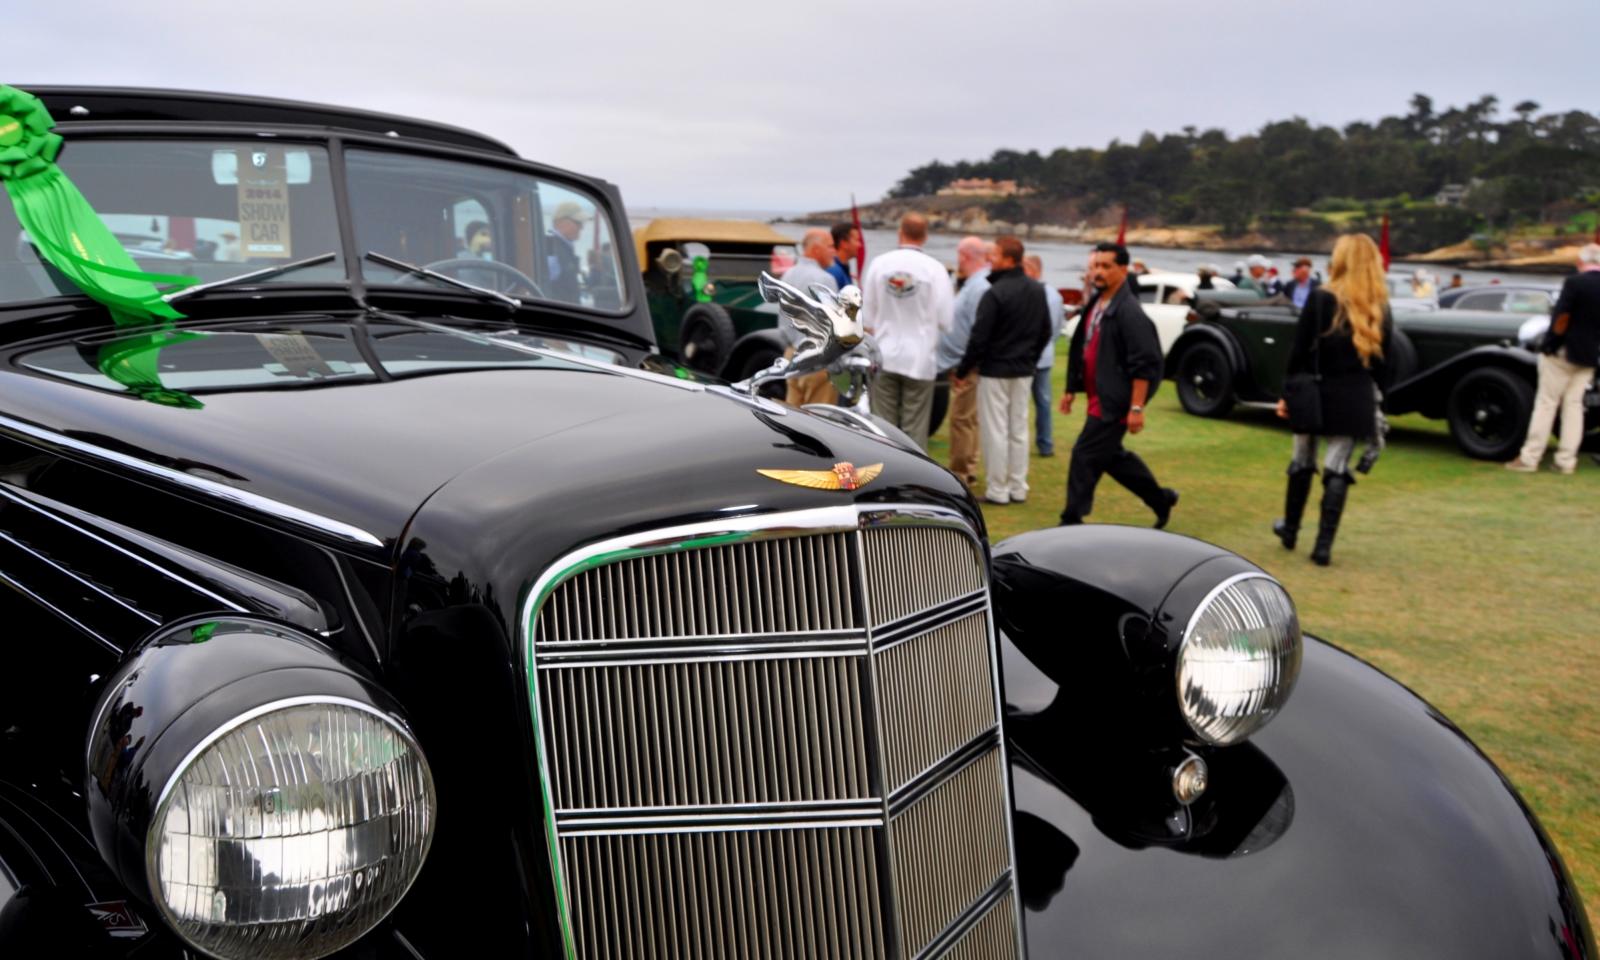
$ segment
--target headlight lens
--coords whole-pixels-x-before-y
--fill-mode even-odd
[[[1298,676],[1302,654],[1302,637],[1296,610],[1286,591],[1274,580],[1256,573],[1226,580],[1210,593],[1191,619],[1178,654],[1177,683],[1180,706],[1186,721],[1199,739],[1214,745],[1229,745],[1240,742],[1264,726],[1285,704]]]
[[[358,939],[387,914],[413,883],[426,855],[434,828],[436,801],[430,771],[416,742],[398,720],[357,702],[320,699],[276,703],[245,714],[207,739],[186,759],[164,791],[149,832],[146,864],[153,893],[172,928],[197,948],[218,958],[313,958],[333,953]]]

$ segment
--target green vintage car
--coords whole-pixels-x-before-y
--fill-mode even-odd
[[[1518,330],[1526,316],[1495,311],[1425,309],[1398,305],[1393,310],[1397,332],[1390,349],[1383,410],[1390,415],[1413,413],[1447,421],[1459,448],[1471,458],[1509,461],[1524,442],[1537,384],[1537,356],[1518,342]],[[1191,313],[1189,325],[1167,354],[1166,376],[1175,381],[1180,401],[1188,413],[1207,417],[1225,417],[1237,402],[1275,402],[1280,396],[1299,312],[1283,299],[1247,301],[1232,295],[1202,299]],[[1600,395],[1593,387],[1586,397],[1586,447],[1600,440]]]
[[[758,221],[672,218],[654,220],[633,232],[657,343],[662,352],[696,371],[740,381],[769,366],[785,349],[777,330],[777,305],[764,301],[756,285],[762,271],[778,275],[795,262],[794,240]]]

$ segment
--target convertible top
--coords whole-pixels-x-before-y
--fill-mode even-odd
[[[793,245],[794,239],[778,232],[767,224],[759,221],[682,218],[664,218],[651,221],[644,226],[633,231],[640,267],[648,266],[646,250],[648,244],[654,242],[696,241],[706,243],[742,243],[776,245]]]

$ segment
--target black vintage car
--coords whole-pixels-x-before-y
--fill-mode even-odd
[[[616,287],[572,283],[554,220],[612,234],[623,213],[613,185],[524,161],[486,137],[412,120],[276,101],[144,91],[38,89],[67,142],[58,163],[107,223],[138,220],[199,284],[171,291],[171,323],[119,325],[0,211],[0,580],[9,640],[0,682],[0,956],[169,958],[724,957],[1392,956],[1593,958],[1589,923],[1555,848],[1510,784],[1451,723],[1390,678],[1302,630],[1286,590],[1248,560],[1180,535],[1110,526],[1038,531],[990,546],[977,505],[949,473],[858,414],[798,411],[660,362],[632,244],[614,243]],[[274,176],[286,207],[269,250],[236,181]],[[457,256],[466,221],[488,223],[498,260]]]
[[[1474,458],[1505,461],[1515,456],[1525,439],[1537,382],[1537,356],[1518,341],[1527,313],[1461,309],[1434,310],[1397,307],[1393,311],[1396,333],[1389,351],[1383,408],[1390,415],[1413,413],[1447,421],[1461,451]],[[1189,325],[1167,354],[1166,376],[1175,381],[1181,404],[1191,415],[1225,417],[1237,402],[1275,402],[1281,394],[1299,312],[1284,298],[1254,301],[1234,294],[1231,299],[1214,298],[1198,301]],[[1592,444],[1600,427],[1600,386],[1586,395],[1586,431]]]

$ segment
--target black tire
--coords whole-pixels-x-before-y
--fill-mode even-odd
[[[1225,417],[1230,413],[1235,401],[1233,386],[1235,375],[1231,360],[1222,346],[1212,342],[1202,341],[1187,347],[1177,361],[1175,380],[1180,401],[1185,410],[1192,415],[1213,418]]]
[[[1477,459],[1505,461],[1516,455],[1524,442],[1534,399],[1534,388],[1526,379],[1510,371],[1496,367],[1482,367],[1466,373],[1451,390],[1447,407],[1447,417],[1452,434],[1464,454]]]
[[[930,436],[937,431],[943,423],[948,413],[950,397],[949,379],[939,379],[935,384],[931,404],[930,425],[929,432]]]
[[[741,381],[749,378],[771,366],[774,361],[783,355],[783,351],[769,345],[761,345],[748,349],[737,371],[730,370],[728,379]],[[780,401],[784,400],[787,394],[786,381],[778,380],[763,384],[757,392],[762,396]]]
[[[684,313],[680,330],[680,356],[685,366],[697,372],[719,375],[730,358],[736,339],[734,324],[726,309],[716,303],[696,303]]]

